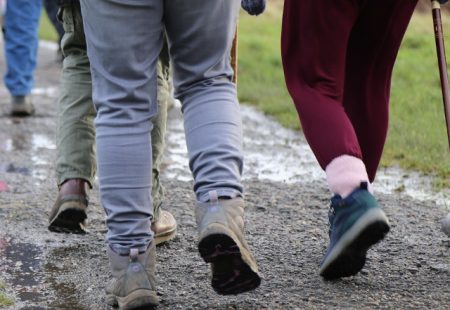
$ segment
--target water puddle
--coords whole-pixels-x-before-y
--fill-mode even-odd
[[[244,128],[244,145],[245,163],[243,180],[256,179],[298,184],[316,182],[325,182],[325,175],[318,165],[314,156],[303,135],[299,132],[287,129],[252,107],[242,105],[241,109]],[[450,207],[450,191],[435,192],[432,188],[432,178],[423,176],[419,173],[404,171],[398,168],[379,169],[374,187],[376,192],[388,194],[396,192],[400,189],[404,193],[416,199],[423,200],[432,200],[443,206]],[[169,177],[184,181],[192,180],[188,165],[187,150],[185,142],[183,124],[179,103],[170,112],[167,131],[168,139],[167,151],[168,162],[164,173]]]
[[[45,49],[52,51],[57,51],[59,47],[59,46],[56,42],[43,40],[40,40],[39,43],[39,48],[44,49]]]
[[[31,134],[26,132],[17,134],[7,135],[4,133],[0,133],[0,152],[28,152],[32,164],[32,168],[24,167],[20,167],[12,163],[0,163],[0,173],[15,173],[33,177],[35,179],[41,181],[46,181],[49,175],[50,158],[49,160],[50,153],[47,151],[53,151],[56,149],[56,145],[53,139],[43,134]]]
[[[33,244],[23,243],[13,243],[12,239],[8,237],[0,237],[2,240],[0,243],[0,273],[5,280],[7,286],[12,287],[15,301],[15,307],[31,302],[40,306],[46,300],[42,293],[45,289],[44,276],[40,271],[43,252],[40,248]]]
[[[59,93],[59,88],[57,87],[41,87],[39,88],[33,88],[32,91],[32,95],[39,96],[44,96],[52,98],[57,98]]]
[[[53,139],[43,134],[37,134],[24,132],[9,135],[5,133],[0,133],[0,151],[4,152],[23,151],[40,151],[41,149],[56,150],[56,145]]]
[[[12,238],[7,236],[0,236],[0,276],[6,284],[7,294],[10,298],[14,300],[14,309],[84,309],[78,302],[79,298],[74,284],[69,281],[65,282],[61,277],[66,271],[67,252],[71,249],[65,248],[51,250],[47,253],[40,247],[34,244],[18,242]]]
[[[0,173],[13,173],[25,175],[27,176],[30,175],[30,171],[28,168],[24,167],[16,167],[14,164],[10,163],[8,164],[0,164]]]

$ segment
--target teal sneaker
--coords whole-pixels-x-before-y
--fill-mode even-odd
[[[367,183],[363,182],[361,186],[344,199],[337,195],[332,198],[329,215],[329,220],[330,228],[329,232],[330,242],[327,252],[322,262],[319,273],[323,277],[327,280],[331,280],[351,276],[356,274],[363,268],[365,263],[367,250],[373,245],[382,240],[389,230],[389,223],[387,218],[372,195],[367,191]]]

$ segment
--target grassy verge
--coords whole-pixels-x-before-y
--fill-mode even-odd
[[[416,14],[413,19],[403,42],[394,71],[392,89],[390,130],[382,164],[389,165],[395,163],[405,168],[418,170],[428,174],[437,174],[439,178],[436,182],[438,186],[450,187],[450,161],[440,83],[435,45],[431,14]],[[446,29],[446,49],[450,49],[449,41],[450,15],[446,14],[444,29]]]
[[[450,158],[448,150],[434,39],[432,23],[430,14],[416,14],[413,19],[401,48],[394,71],[392,87],[390,128],[386,146],[382,161],[383,166],[398,165],[406,169],[413,169],[428,174],[437,175],[436,186],[450,188]],[[280,56],[281,13],[282,7],[279,1],[269,2],[267,12],[256,18],[243,13],[240,20],[239,33],[239,97],[242,102],[255,106],[265,113],[272,116],[285,126],[294,129],[300,129],[298,118],[285,86]],[[56,34],[44,14],[41,24],[40,34],[43,39],[56,40]],[[444,16],[447,50],[450,51],[450,14],[446,12]]]
[[[4,294],[5,285],[0,279],[0,308],[6,307],[14,305],[14,301],[8,297],[7,297],[5,293]]]

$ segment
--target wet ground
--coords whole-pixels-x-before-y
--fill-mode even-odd
[[[163,180],[167,190],[165,208],[174,213],[179,225],[178,236],[173,242],[159,248],[157,276],[162,309],[295,309],[364,308],[385,309],[389,308],[446,309],[450,308],[450,239],[440,231],[440,220],[450,211],[449,192],[434,192],[430,185],[431,179],[393,167],[379,172],[375,191],[392,224],[391,232],[384,241],[369,252],[367,264],[360,274],[352,278],[330,282],[323,281],[318,275],[318,266],[327,245],[327,212],[329,193],[325,186],[323,172],[319,170],[301,133],[289,131],[251,108],[244,106],[246,164],[244,181],[246,188],[246,227],[248,240],[258,261],[263,278],[262,286],[254,292],[233,297],[218,297],[209,286],[208,266],[200,259],[196,249],[196,237],[193,207],[192,179],[188,171],[179,108],[175,107],[170,113],[168,144]],[[9,96],[4,86],[0,87],[0,309],[105,309],[103,290],[109,275],[104,247],[104,215],[99,205],[97,187],[92,191],[89,213],[89,232],[86,236],[53,234],[47,230],[47,216],[57,194],[54,173],[56,104],[61,68],[55,61],[53,45],[41,45],[34,99],[38,110],[35,118],[15,119],[7,115]],[[14,301],[14,305],[6,307],[8,299]],[[4,63],[2,59],[0,69],[4,73]]]

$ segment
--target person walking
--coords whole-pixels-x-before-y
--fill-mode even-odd
[[[235,86],[232,82],[233,73],[229,57],[240,5],[239,0],[223,0],[207,1],[199,0],[183,1],[144,0],[134,1],[100,0],[96,1],[82,0],[81,5],[93,82],[93,100],[97,110],[97,117],[95,122],[101,203],[107,214],[107,250],[114,282],[107,288],[107,294],[117,301],[120,309],[157,306],[158,302],[155,280],[155,252],[153,236],[150,229],[150,222],[153,217],[149,192],[151,185],[150,171],[152,167],[150,142],[151,120],[157,111],[156,96],[156,63],[166,32],[173,69],[175,95],[182,103],[182,107],[190,167],[194,178],[194,189],[197,201],[195,209],[199,233],[198,249],[202,258],[212,266],[212,288],[219,294],[236,294],[255,289],[261,281],[255,261],[245,241],[243,226],[244,204],[241,177],[243,165],[241,121]]]
[[[62,86],[58,103],[56,175],[59,192],[49,216],[49,230],[54,232],[77,233],[85,233],[87,213],[89,198],[89,189],[93,186],[96,171],[95,136],[94,120],[96,113],[92,100],[92,84],[89,60],[87,54],[80,4],[78,0],[59,0],[60,9],[59,15],[65,30],[61,43],[61,49],[65,56],[63,64]],[[169,83],[169,62],[167,45],[164,45],[157,64],[158,87],[158,112],[153,119],[154,126],[151,132],[153,153],[152,182],[153,211],[154,215],[151,227],[155,234],[155,245],[172,240],[176,235],[177,224],[173,216],[170,212],[161,209],[164,198],[164,189],[160,181],[160,167],[164,151],[168,101],[170,96]]]
[[[31,91],[34,84],[34,72],[36,67],[38,44],[38,28],[42,5],[42,0],[8,0],[6,3],[6,8],[3,27],[6,64],[6,73],[4,76],[4,81],[7,88],[11,95],[11,105],[10,114],[14,116],[31,116],[35,111],[31,97]]]
[[[305,136],[326,176],[332,195],[329,217],[330,227],[329,232],[330,242],[318,272],[326,279],[334,279],[354,275],[362,269],[365,263],[367,250],[385,236],[389,230],[388,219],[372,194],[372,186],[383,150],[388,127],[389,100],[392,71],[401,42],[416,5],[417,0],[367,0],[361,1],[285,0],[282,33],[282,57],[287,87],[296,107]]]

